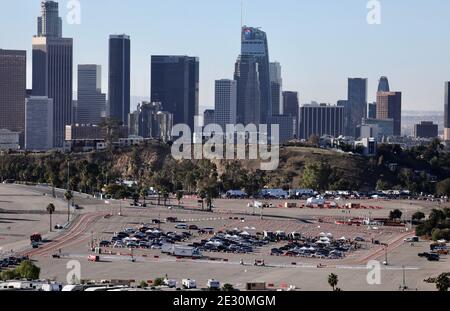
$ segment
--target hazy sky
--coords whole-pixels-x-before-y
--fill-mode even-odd
[[[374,100],[379,76],[387,74],[392,90],[403,92],[403,110],[443,110],[444,81],[450,80],[450,41],[447,36],[450,26],[450,0],[381,0],[381,25],[369,25],[366,20],[368,0],[244,0],[244,24],[260,27],[268,34],[271,61],[280,61],[283,67],[284,90],[299,91],[301,104],[313,100],[332,103],[347,97],[347,77],[367,77],[369,81],[369,101]],[[66,21],[68,0],[60,0],[60,14],[63,18],[63,36],[74,38],[74,68],[81,63],[94,63],[103,65],[103,91],[107,92],[108,35],[115,33],[126,33],[132,37],[132,95],[149,97],[150,54],[167,54],[199,56],[201,71],[200,84],[200,106],[210,106],[214,105],[214,80],[233,77],[234,64],[240,50],[241,0],[81,0],[81,25],[69,25]],[[0,49],[28,49],[28,86],[31,87],[31,38],[36,32],[36,19],[40,10],[40,0],[2,1]]]

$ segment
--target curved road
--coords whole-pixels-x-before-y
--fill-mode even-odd
[[[103,218],[109,214],[101,211],[96,213],[88,213],[80,215],[74,222],[67,231],[60,236],[48,243],[44,244],[37,249],[33,249],[22,253],[22,255],[31,257],[49,256],[57,252],[61,249],[88,239],[85,234],[88,228],[102,218]]]

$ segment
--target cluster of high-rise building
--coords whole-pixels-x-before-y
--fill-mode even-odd
[[[32,89],[26,90],[26,51],[0,49],[0,149],[23,149],[35,151],[43,151],[67,146],[66,141],[86,141],[103,139],[105,135],[103,127],[115,120],[118,127],[119,138],[156,139],[169,142],[172,138],[172,127],[177,124],[186,124],[194,131],[199,110],[199,58],[180,55],[152,55],[150,62],[151,80],[149,101],[140,102],[136,111],[130,111],[131,38],[127,35],[109,35],[108,93],[102,92],[102,67],[96,64],[78,64],[77,99],[73,101],[73,38],[64,38],[62,23],[58,10],[58,2],[45,0],[41,4],[41,13],[37,20],[37,34],[32,39]],[[391,92],[387,76],[380,78],[375,103],[368,103],[368,78],[348,78],[348,99],[338,101],[335,105],[314,102],[310,104],[300,105],[298,92],[283,90],[282,66],[279,62],[270,62],[268,38],[266,33],[258,28],[243,26],[241,33],[241,51],[235,63],[233,78],[216,79],[214,109],[207,109],[203,115],[203,126],[215,124],[226,130],[226,125],[279,125],[281,143],[295,138],[307,140],[314,136],[322,136],[384,139],[389,136],[402,136],[402,92]],[[433,138],[437,136],[437,125],[425,121],[415,127],[415,137]],[[445,83],[445,123],[444,138],[450,141],[450,121],[449,106],[450,82]]]

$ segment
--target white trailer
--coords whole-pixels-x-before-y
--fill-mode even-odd
[[[187,279],[183,279],[182,281],[182,285],[184,289],[196,289],[197,287],[196,281],[195,280]]]

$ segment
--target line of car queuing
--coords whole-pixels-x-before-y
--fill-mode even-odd
[[[420,253],[417,255],[422,258],[426,258],[429,261],[440,261],[441,257],[441,255],[447,255],[449,254],[449,250],[446,244],[447,243],[435,243],[430,245],[430,252],[426,252]]]
[[[17,267],[19,265],[24,261],[28,260],[30,258],[26,257],[17,257],[11,256],[1,259],[0,260],[0,271],[4,270],[8,270],[8,269]]]
[[[195,231],[201,234],[214,234],[214,228],[200,228],[196,225],[188,225],[180,222],[173,227],[177,230],[185,230],[181,232],[165,232],[158,228],[155,228],[155,224],[159,225],[161,221],[154,219],[151,224],[144,224],[136,229],[132,228],[127,228],[122,231],[115,233],[110,240],[104,240],[99,242],[99,247],[128,248],[161,249],[164,244],[173,244],[187,241],[192,237],[192,233],[187,231]],[[166,223],[172,223],[177,221],[176,218],[170,217],[166,219]]]

